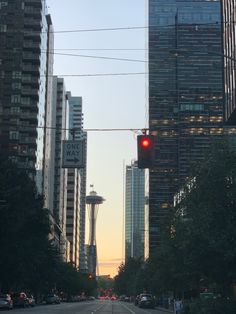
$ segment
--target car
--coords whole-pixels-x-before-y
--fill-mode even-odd
[[[60,304],[60,300],[59,296],[58,296],[55,294],[48,294],[45,299],[46,304]]]
[[[153,296],[150,294],[140,294],[138,302],[138,306],[141,308],[154,308],[155,306],[155,302]]]
[[[26,308],[24,307],[29,307],[29,300],[25,292],[21,292],[19,293],[14,293],[12,294],[13,306],[16,307],[21,307]]]
[[[134,305],[137,306],[138,306],[139,301],[140,299],[140,295],[137,295],[134,301]]]
[[[33,295],[29,294],[27,294],[28,302],[29,302],[29,306],[34,307],[36,303],[35,301],[35,297],[34,299]]]
[[[11,297],[10,294],[0,294],[0,308],[3,309],[9,309],[9,310],[13,308],[13,302]]]

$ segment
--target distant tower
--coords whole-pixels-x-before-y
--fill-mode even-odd
[[[92,275],[96,276],[97,260],[96,238],[96,233],[95,235],[96,227],[96,221],[99,205],[100,204],[101,204],[106,200],[102,197],[97,195],[97,194],[94,190],[90,192],[89,196],[86,197],[86,204],[88,205],[89,221],[89,225],[90,231],[89,236],[88,253],[87,251],[88,265],[88,270]]]

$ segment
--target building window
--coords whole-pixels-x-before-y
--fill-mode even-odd
[[[0,24],[0,33],[2,33],[7,31],[7,25],[6,24],[2,24],[1,26]]]
[[[17,131],[10,131],[9,134],[9,138],[13,140],[18,140],[19,138],[19,132]]]
[[[11,113],[20,113],[20,107],[11,107]]]
[[[19,71],[13,71],[12,73],[12,77],[13,79],[17,79],[21,78],[21,72]]]
[[[21,96],[19,95],[12,95],[11,98],[11,103],[20,103],[21,101]]]
[[[21,89],[21,83],[12,83],[12,88],[13,90],[20,89]]]
[[[6,1],[0,1],[0,9],[1,9],[9,4],[8,3],[7,1]]]
[[[30,104],[30,98],[28,97],[23,97],[21,100],[21,104],[28,105]]]

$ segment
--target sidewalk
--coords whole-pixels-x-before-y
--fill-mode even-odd
[[[167,309],[162,307],[154,307],[157,309],[167,313],[174,313],[174,310],[171,309]]]

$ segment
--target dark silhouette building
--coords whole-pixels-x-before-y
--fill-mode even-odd
[[[236,75],[235,71],[236,59],[236,42],[235,29],[236,9],[236,5],[235,1],[229,0],[222,0],[222,18],[223,40],[224,66],[224,82],[225,98],[224,96],[225,104],[225,108],[224,115],[228,125],[236,125]]]
[[[31,177],[35,179],[40,193],[43,189],[44,145],[44,132],[46,104],[46,94],[47,86],[46,81],[47,65],[48,30],[51,23],[50,18],[46,18],[46,1],[40,0],[15,0],[13,1],[1,1],[0,4],[0,153],[8,155],[11,159],[17,163],[20,168],[26,169]]]
[[[220,1],[192,0],[149,0],[149,122],[150,134],[156,135],[155,156],[155,167],[150,171],[149,184],[149,250],[151,254],[160,242],[162,222],[172,207],[174,194],[180,189],[190,174],[191,168],[195,162],[201,161],[214,142],[220,138],[225,138],[230,131],[229,129],[224,129],[224,66],[222,22],[222,9]]]

